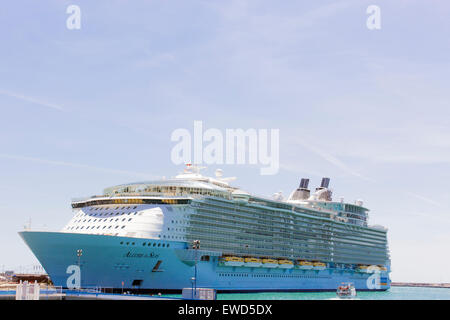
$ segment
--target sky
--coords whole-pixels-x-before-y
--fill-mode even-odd
[[[450,282],[450,194],[449,190],[450,168],[450,4],[443,0],[245,1],[193,1],[61,1],[18,1],[3,2],[0,14],[0,166],[0,268],[13,268],[36,264],[36,259],[17,234],[31,220],[32,229],[60,230],[71,217],[71,198],[100,194],[105,187],[130,182],[174,176],[184,168],[171,162],[172,132],[178,128],[193,130],[194,120],[202,121],[205,128],[230,129],[280,129],[280,169],[276,175],[260,175],[260,164],[208,166],[203,173],[211,176],[218,167],[224,170],[224,176],[238,177],[234,184],[254,194],[269,196],[279,191],[288,196],[303,176],[311,179],[310,187],[315,188],[323,177],[330,177],[335,200],[343,196],[349,203],[361,198],[370,210],[370,223],[387,226],[392,263],[392,281]],[[381,29],[369,30],[366,25],[368,5],[378,5],[381,11]],[[81,11],[81,29],[67,29],[67,6],[78,5]]]

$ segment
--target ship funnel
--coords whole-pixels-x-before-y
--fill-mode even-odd
[[[302,178],[300,184],[298,188],[293,191],[288,200],[289,201],[293,200],[294,201],[302,201],[308,199],[310,195],[310,191],[308,188],[309,183],[309,179]]]
[[[332,192],[333,191],[329,190],[329,186],[330,178],[324,177],[322,179],[320,187],[316,188],[316,191],[312,197],[313,199],[311,200],[319,200],[332,201]]]
[[[300,189],[308,189],[309,181],[309,179],[302,178],[299,186]]]
[[[324,177],[323,179],[322,177],[321,186],[319,187],[324,188],[328,188],[329,186],[330,178],[328,178]]]

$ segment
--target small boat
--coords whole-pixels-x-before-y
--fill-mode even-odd
[[[368,266],[366,265],[361,265],[357,267],[357,270],[360,272],[367,273],[368,271]]]
[[[281,268],[289,269],[294,267],[294,265],[292,261],[290,260],[278,260],[278,267]]]
[[[303,260],[302,260],[298,262],[297,266],[299,269],[308,270],[313,268],[314,267],[312,262]]]
[[[313,265],[313,269],[318,270],[322,270],[326,269],[326,264],[321,262],[314,262]]]
[[[228,256],[226,257],[225,257],[220,261],[226,266],[243,266],[244,264],[244,259],[240,257]]]
[[[268,268],[274,268],[278,267],[278,261],[274,259],[264,259],[262,260],[263,264],[262,266]]]
[[[352,298],[356,297],[356,290],[353,284],[351,283],[343,283],[337,288],[337,292],[338,297],[343,298]]]
[[[244,261],[244,266],[249,267],[261,267],[262,265],[262,260],[257,258],[245,258]]]

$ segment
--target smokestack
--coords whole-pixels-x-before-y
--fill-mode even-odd
[[[308,199],[310,195],[310,191],[308,188],[309,183],[309,179],[302,178],[299,186],[291,195],[289,199],[290,200],[298,201],[302,201]]]
[[[302,178],[299,186],[300,189],[308,189],[309,181],[309,179]]]
[[[328,189],[329,187],[330,178],[324,177],[322,179],[320,187],[316,188],[316,193],[318,196],[318,200],[332,201],[332,194],[331,190]],[[324,190],[324,192],[321,192],[321,190]]]
[[[321,186],[319,187],[324,188],[328,188],[329,186],[330,178],[328,178],[324,177],[323,179],[322,177]]]

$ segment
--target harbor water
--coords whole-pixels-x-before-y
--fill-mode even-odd
[[[372,292],[366,291],[357,293],[356,299],[365,300],[450,300],[450,288],[439,288],[417,287],[391,287],[391,289],[387,291],[382,291]],[[239,293],[217,294],[217,300],[323,300],[338,299],[335,292],[263,292],[261,293]],[[173,295],[173,297],[181,297],[178,295]]]

